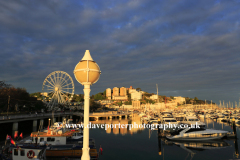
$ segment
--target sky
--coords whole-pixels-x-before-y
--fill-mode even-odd
[[[210,100],[216,103],[220,101],[231,102],[239,102],[240,92],[240,10],[240,0],[203,0],[199,1],[187,0],[133,0],[129,1],[121,0],[93,0],[89,1],[73,0],[9,0],[0,2],[0,79],[17,87],[26,88],[29,93],[41,92],[44,79],[51,73],[55,71],[63,71],[68,73],[74,80],[76,94],[83,94],[83,86],[76,81],[73,72],[76,65],[84,56],[85,50],[89,50],[93,59],[99,66],[102,73],[97,83],[91,86],[91,94],[102,92],[107,88],[120,87],[127,87],[140,88],[144,91],[151,93],[156,93],[156,84],[158,84],[159,95],[174,96],[179,96]]]

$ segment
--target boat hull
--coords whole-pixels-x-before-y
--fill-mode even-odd
[[[82,149],[75,149],[77,150],[71,149],[62,150],[58,149],[60,150],[46,150],[46,157],[53,158],[53,157],[56,158],[66,157],[73,158],[80,158],[82,155]],[[96,149],[90,149],[89,151],[91,159],[92,158],[96,158],[98,157],[98,153]]]

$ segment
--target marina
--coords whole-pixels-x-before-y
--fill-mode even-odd
[[[194,130],[187,135],[183,132],[184,137],[180,140],[170,138],[177,135],[175,130],[167,130],[148,128],[110,128],[106,129],[96,128],[90,128],[90,137],[95,139],[89,140],[91,159],[109,160],[113,158],[116,159],[122,159],[128,155],[128,159],[134,158],[143,159],[151,157],[153,159],[174,159],[177,157],[192,159],[200,159],[204,156],[204,159],[229,159],[238,158],[239,154],[238,145],[239,142],[237,138],[240,134],[240,125],[236,122],[236,130],[234,130],[231,121],[225,122],[221,120],[213,119],[209,116],[203,116],[208,118],[200,118],[197,113],[196,116],[191,115],[195,122],[200,120],[201,124],[205,124],[205,127],[201,127],[200,130]],[[58,122],[58,125],[54,124],[50,133],[48,129],[43,129],[44,132],[32,132],[33,127],[24,133],[32,134],[29,137],[25,136],[25,141],[30,138],[31,140],[28,145],[22,141],[18,141],[21,148],[26,149],[25,154],[29,152],[29,150],[34,151],[34,154],[41,153],[38,157],[45,157],[45,159],[54,159],[58,158],[63,159],[80,159],[82,144],[82,135],[80,130],[70,130],[60,134],[61,129],[66,122],[60,123]],[[89,121],[94,124],[102,124],[106,125],[117,124],[132,125],[136,124],[140,125],[147,121],[141,118],[146,115],[136,111],[131,118],[124,119],[115,118],[111,119]],[[157,125],[162,124],[171,122],[175,118],[170,118],[172,114],[170,112],[165,121],[153,120],[158,117],[160,120],[161,114],[155,114],[151,119],[148,123]],[[16,147],[12,146],[12,156],[13,160],[17,155]],[[74,124],[79,117],[73,116],[71,120]],[[41,142],[41,146],[35,152],[36,146],[35,144],[40,145]],[[186,128],[184,132],[191,130],[191,128]],[[102,146],[103,151],[99,152],[100,146]],[[65,137],[73,137],[73,141]],[[24,153],[18,149],[20,155]],[[163,112],[162,115],[166,116],[166,112]],[[43,145],[49,143],[48,147]],[[196,134],[195,132],[201,133],[201,135]],[[176,123],[175,119],[172,123]],[[190,139],[194,137],[198,139]],[[174,155],[170,153],[174,151]],[[114,156],[118,153],[118,157]],[[153,115],[150,110],[150,115]],[[190,115],[188,114],[180,114],[183,115]],[[154,121],[160,122],[158,124]]]
[[[0,5],[0,147],[0,160],[180,160],[240,160],[239,151],[240,125],[240,22],[240,0],[206,0],[202,1],[184,0],[155,0],[151,1],[143,0],[100,0],[90,1],[77,0],[73,1],[61,0],[1,0]]]

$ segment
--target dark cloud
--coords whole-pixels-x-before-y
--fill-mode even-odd
[[[139,87],[148,92],[156,93],[156,83],[159,87],[160,94],[165,95],[197,97],[201,99],[211,99],[217,102],[221,100],[230,101],[237,101],[240,96],[239,87],[240,50],[239,41],[240,27],[239,23],[240,7],[239,2],[231,0],[226,1],[214,0],[193,1],[189,0],[180,1],[176,0],[161,1],[157,0],[153,1],[138,0],[134,1],[58,1],[54,0],[34,1],[11,0],[11,1],[0,1],[0,79],[5,80],[17,87],[24,87],[30,92],[40,91],[43,81],[49,73],[59,70],[69,73],[75,81],[76,93],[82,93],[83,87],[74,79],[73,70],[78,61],[83,57],[85,50],[89,49],[93,58],[100,66],[102,74],[98,82],[92,86],[92,93],[102,92],[107,88],[119,87],[123,86],[127,87],[131,85],[135,88]]]

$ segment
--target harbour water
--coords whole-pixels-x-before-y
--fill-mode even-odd
[[[163,138],[158,138],[158,131],[156,130],[133,128],[130,130],[126,128],[122,129],[109,129],[95,128],[90,130],[90,137],[95,139],[97,150],[100,146],[100,144],[103,149],[102,155],[99,155],[99,160],[118,160],[127,159],[131,160],[133,159],[144,160],[148,159],[165,160],[191,160],[189,159],[198,160],[221,160],[238,159],[238,152],[239,140],[227,139],[219,141],[197,142],[191,142],[189,143],[185,142],[177,143],[169,141]],[[225,123],[221,123],[208,119],[202,119],[200,120],[206,123],[206,128],[212,128],[221,130],[232,131],[231,125]],[[124,120],[126,119],[118,120],[118,119],[110,121],[100,120],[91,123],[100,124],[119,124],[117,123],[126,124],[141,123],[139,118],[136,118],[132,120]],[[20,123],[19,128],[19,132],[23,132],[24,136],[30,135],[31,131],[36,130],[36,128],[30,127],[23,129],[25,127]],[[1,141],[3,142],[6,136],[5,133],[1,132]],[[237,127],[237,136],[240,137],[240,129]],[[25,122],[25,124],[31,124],[31,122]],[[6,129],[7,125],[8,124],[4,124]],[[3,124],[0,125],[3,127]]]
[[[109,160],[116,159],[114,160],[131,159],[139,159],[143,160],[147,159],[166,160],[191,160],[189,159],[198,160],[222,160],[237,159],[239,140],[230,139],[226,140],[209,142],[209,141],[204,143],[200,142],[193,142],[189,143],[181,142],[181,144],[177,143],[174,143],[163,138],[159,138],[157,129],[152,131],[148,129],[139,130],[134,133],[120,134],[108,133],[103,129],[91,129],[90,132],[90,136],[95,138],[97,146],[101,145],[103,149],[103,155],[100,155],[99,160]],[[206,118],[205,122],[206,124],[206,128],[211,128],[223,130],[232,131],[232,128],[226,123],[219,123]],[[240,131],[237,127],[238,137],[240,136]],[[204,121],[203,119],[200,121]]]

